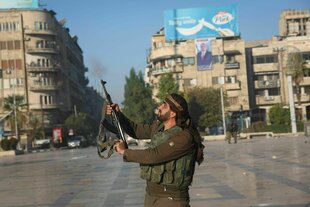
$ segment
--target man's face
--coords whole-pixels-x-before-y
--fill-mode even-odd
[[[207,45],[203,43],[201,45],[201,51],[206,51],[207,49]]]
[[[171,117],[171,110],[169,104],[164,101],[158,108],[157,111],[157,119],[162,122],[164,122],[170,119]]]

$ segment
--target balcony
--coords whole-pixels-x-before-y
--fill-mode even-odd
[[[309,102],[310,100],[310,95],[308,94],[301,94],[301,100],[299,101],[304,102]],[[298,101],[297,96],[298,95],[294,94],[294,102],[297,103]]]
[[[56,72],[60,71],[60,66],[55,64],[54,66],[46,67],[44,67],[34,63],[30,64],[27,64],[27,71],[30,72]]]
[[[310,77],[303,77],[303,79],[301,83],[300,84],[301,86],[305,86],[310,85]]]
[[[27,29],[25,30],[25,34],[30,35],[51,35],[55,36],[58,34],[53,30],[40,30],[36,29],[32,28],[34,29]]]
[[[224,65],[225,69],[237,69],[241,66],[239,66],[239,62],[226,62]]]
[[[169,46],[165,47],[157,48],[153,50],[152,50],[149,56],[149,61],[151,61],[152,62],[165,57],[167,59],[169,57],[179,56],[181,55],[177,55],[176,48],[172,46]]]
[[[281,96],[256,96],[256,104],[259,105],[271,105],[279,103],[281,103]]]
[[[240,84],[241,83],[237,82],[235,83],[225,83],[224,85],[224,89],[227,90],[240,90],[241,89]]]
[[[47,54],[59,54],[59,52],[60,52],[58,48],[28,48],[26,49],[27,53],[32,54],[44,53]]]
[[[62,82],[58,82],[60,83],[47,85],[42,84],[38,83],[40,84],[33,84],[29,86],[29,89],[32,91],[44,91],[59,90],[62,86]]]
[[[255,73],[259,73],[260,71],[260,73],[265,72],[272,72],[270,71],[275,72],[275,71],[278,72],[279,70],[279,65],[276,63],[267,63],[263,64],[253,64],[253,69]]]
[[[169,73],[179,73],[183,72],[183,67],[179,66],[172,66],[174,67],[164,68],[165,67],[160,68],[156,68],[152,69],[151,73],[153,74],[151,75],[155,75],[153,76]]]
[[[63,107],[63,105],[61,104],[51,104],[45,105],[44,103],[41,107],[41,104],[31,104],[30,106],[29,104],[29,109],[34,109],[32,110],[39,109],[55,109]]]
[[[279,80],[258,80],[260,81],[255,81],[255,88],[258,89],[272,88],[276,88],[280,87],[280,83]]]

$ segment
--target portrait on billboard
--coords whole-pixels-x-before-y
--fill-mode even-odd
[[[203,38],[201,39],[197,39],[195,40],[196,50],[196,56],[197,66],[197,70],[205,70],[212,69],[212,61],[211,40],[213,39],[209,38]]]

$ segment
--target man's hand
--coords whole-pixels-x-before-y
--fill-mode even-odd
[[[122,155],[123,155],[126,148],[125,145],[124,141],[118,141],[120,142],[116,142],[113,147],[115,151]]]
[[[112,110],[113,110],[117,112],[121,111],[120,110],[119,105],[117,104],[108,104],[106,107],[106,113],[107,115],[111,115],[112,114]]]

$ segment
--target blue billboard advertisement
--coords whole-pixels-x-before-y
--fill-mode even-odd
[[[38,0],[0,0],[0,9],[4,9],[19,8],[37,8],[39,7],[39,3]]]
[[[227,6],[211,7],[199,8],[177,9],[168,10],[164,12],[164,17],[165,35],[167,41],[179,40],[194,39],[209,37],[234,36],[238,36],[239,34],[237,22],[237,10],[236,5],[231,5]]]

